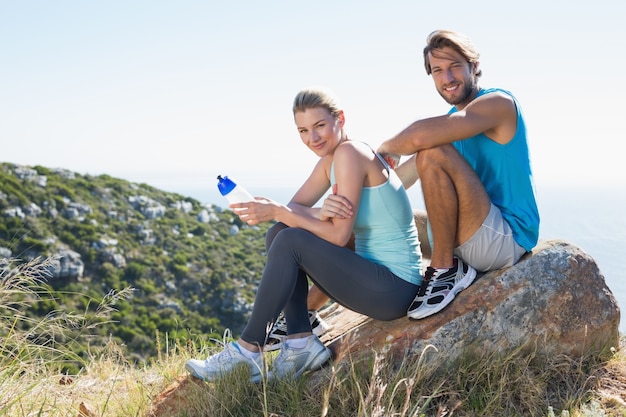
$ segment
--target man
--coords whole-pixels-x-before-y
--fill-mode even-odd
[[[440,311],[450,303],[458,292],[468,287],[476,277],[476,270],[485,272],[513,265],[536,245],[538,239],[539,217],[535,196],[524,120],[518,101],[508,92],[501,89],[483,89],[477,84],[482,72],[479,68],[479,52],[465,35],[453,31],[439,30],[430,34],[423,52],[426,72],[432,76],[436,89],[444,100],[454,106],[448,114],[416,121],[394,137],[383,142],[378,149],[379,153],[392,158],[398,155],[413,155],[396,169],[406,186],[420,179],[428,218],[428,228],[432,251],[431,262],[425,273],[422,285],[407,313],[410,319],[421,319]]]

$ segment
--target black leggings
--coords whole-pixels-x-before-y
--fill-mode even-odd
[[[307,304],[308,284],[307,276],[326,294],[335,301],[349,309],[378,320],[388,321],[404,317],[420,286],[408,282],[396,276],[386,267],[368,260],[347,248],[335,245],[305,230],[298,228],[291,228],[279,222],[268,231],[266,243],[268,248],[267,261],[257,292],[253,310],[241,337],[246,342],[263,346],[272,324],[284,309],[289,334],[312,332],[308,316]]]

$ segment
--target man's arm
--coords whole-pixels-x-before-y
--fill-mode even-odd
[[[470,103],[462,110],[450,114],[422,119],[416,121],[392,138],[383,142],[377,150],[383,155],[390,154],[410,155],[416,152],[471,137],[482,133],[499,143],[506,143],[513,137],[516,126],[517,115],[513,98],[503,93],[495,92],[481,96]]]

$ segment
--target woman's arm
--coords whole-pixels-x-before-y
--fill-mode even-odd
[[[261,197],[255,197],[255,202],[260,204],[235,204],[229,205],[240,217],[246,224],[252,225],[275,220],[277,210],[291,210],[304,216],[316,217],[320,209],[311,207],[323,196],[330,186],[327,172],[332,161],[330,157],[324,157],[319,159],[311,173],[307,179],[294,195],[286,206],[267,198]]]
[[[328,190],[330,186],[329,173],[332,160],[330,157],[320,159],[307,179],[293,196],[287,205],[291,209],[295,212],[304,215],[308,215],[312,217],[319,218],[320,208],[315,208],[312,206],[319,201]]]
[[[323,205],[319,210],[318,217],[323,220],[327,220],[331,218],[346,218],[351,217],[354,213],[351,203],[346,197],[338,194],[336,184],[333,188],[333,193],[327,196],[323,203]],[[419,178],[419,174],[417,170],[415,158],[417,154],[413,154],[398,166],[394,170],[402,182],[405,189],[411,187]]]
[[[304,204],[314,204],[318,199],[315,194],[320,188],[320,184],[329,179],[331,159],[327,159],[323,164],[321,159],[309,178],[296,194],[288,206],[282,205],[268,199],[260,198],[253,202],[240,203],[229,206],[238,209],[237,214],[250,225],[257,224],[265,221],[276,220],[284,223],[291,227],[299,227],[309,231],[330,242],[343,247],[351,238],[354,221],[352,217],[344,219],[334,218],[325,221],[311,215],[307,210],[303,208]],[[337,192],[344,196],[350,201],[354,211],[357,211],[366,172],[363,154],[347,141],[337,148],[334,154],[335,166],[335,176],[339,185]]]
[[[416,155],[418,154],[413,154],[405,161],[394,170],[402,182],[405,189],[410,188],[419,178],[419,174],[417,170],[416,163]]]

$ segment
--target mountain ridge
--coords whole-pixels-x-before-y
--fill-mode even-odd
[[[186,343],[202,338],[220,336],[227,327],[237,334],[241,331],[249,313],[265,261],[264,237],[269,224],[249,227],[229,210],[212,204],[204,204],[190,197],[157,189],[147,184],[135,183],[105,175],[83,175],[65,169],[18,165],[0,162],[0,258],[15,258],[26,261],[39,257],[56,259],[46,286],[51,296],[44,302],[34,303],[30,313],[34,318],[55,311],[72,311],[90,308],[84,297],[100,298],[112,290],[133,289],[132,298],[118,303],[111,322],[101,328],[98,340],[89,343],[102,344],[110,337],[119,342],[138,360],[146,360],[157,354],[157,343],[165,343],[159,337]]]

